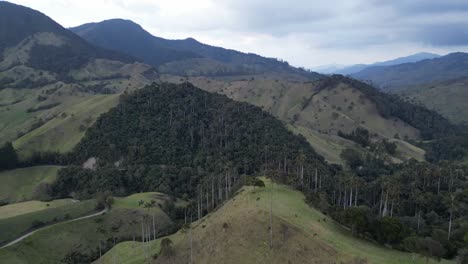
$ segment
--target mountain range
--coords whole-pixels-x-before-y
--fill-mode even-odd
[[[170,40],[154,36],[132,21],[119,19],[113,19],[95,23],[90,23],[69,29],[96,46],[129,54],[157,68],[162,73],[193,76],[200,75],[229,75],[258,74],[269,72],[301,74],[310,78],[318,78],[319,74],[311,73],[292,67],[286,62],[271,58],[266,58],[255,54],[238,52],[238,51],[203,44],[192,38],[180,40]]]
[[[421,52],[415,54],[386,61],[369,64],[342,65],[336,65],[338,64],[332,65],[315,67],[310,69],[325,74],[335,74],[350,75],[355,74],[367,68],[378,66],[389,66],[401,64],[406,63],[411,63],[429,59],[437,58],[441,56],[439,55],[425,52]]]

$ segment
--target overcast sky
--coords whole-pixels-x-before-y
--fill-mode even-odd
[[[333,1],[303,0],[101,0],[10,0],[12,2],[30,7],[44,13],[65,27],[77,26],[84,23],[100,21],[113,18],[121,18],[133,20],[154,35],[166,38],[184,38],[191,37],[208,44],[284,59],[296,66],[310,67],[327,64],[345,64],[368,63],[390,59],[423,51],[444,54],[455,51],[468,51],[468,0],[337,0]]]

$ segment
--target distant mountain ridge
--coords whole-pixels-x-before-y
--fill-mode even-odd
[[[406,63],[411,63],[420,61],[428,59],[433,59],[441,56],[433,53],[421,52],[415,54],[386,61],[369,64],[363,64],[347,65],[349,66],[343,65],[330,65],[333,67],[326,67],[322,69],[319,67],[312,69],[317,69],[318,73],[330,74],[332,73],[346,75],[351,75],[359,72],[367,68],[378,66],[389,66],[401,64]]]
[[[382,67],[383,66],[370,67],[351,75],[354,78],[370,82],[383,89],[394,89],[394,88],[433,82],[460,78],[468,76],[468,53],[456,52],[441,57],[428,60],[424,60],[413,63],[406,63],[397,65]]]
[[[315,73],[310,73],[302,69],[295,68],[291,66],[286,62],[278,60],[274,58],[268,58],[250,53],[245,53],[233,50],[203,44],[192,38],[177,40],[170,40],[154,36],[133,21],[120,19],[113,19],[95,23],[90,23],[69,29],[91,43],[104,48],[126,53],[156,67],[165,66],[160,68],[160,71],[180,75],[222,75],[245,74],[255,74],[268,72],[296,73],[315,78],[321,77]],[[181,71],[184,68],[189,68],[190,70]],[[177,63],[183,60],[183,64]]]

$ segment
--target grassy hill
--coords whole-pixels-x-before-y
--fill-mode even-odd
[[[128,197],[116,198],[113,206],[111,210],[103,215],[87,219],[53,225],[37,232],[19,243],[4,249],[0,249],[0,263],[63,263],[66,256],[70,259],[74,257],[81,258],[81,262],[77,263],[89,263],[89,259],[94,259],[99,257],[99,241],[101,241],[101,248],[103,253],[114,245],[114,238],[116,242],[141,237],[141,229],[140,225],[143,217],[147,215],[147,220],[150,224],[150,219],[154,214],[156,221],[156,231],[158,236],[164,235],[166,231],[171,230],[172,220],[163,212],[159,206],[148,209],[138,205],[138,201],[142,200],[147,203],[154,199],[157,203],[163,203],[168,197],[159,193],[145,193]],[[66,206],[61,209],[67,210],[71,210]],[[26,217],[29,215],[25,215],[21,217]]]
[[[10,218],[16,216],[34,212],[52,208],[60,207],[75,202],[73,199],[68,198],[64,199],[61,199],[44,202],[42,201],[29,201],[11,204],[5,205],[0,207],[0,219]]]
[[[421,103],[430,109],[432,109],[440,113],[453,122],[459,124],[468,123],[468,108],[465,106],[468,101],[468,77],[453,80],[441,81],[418,85],[398,88],[394,92],[409,100]]]
[[[41,185],[46,184],[50,184],[55,181],[58,170],[62,167],[56,166],[39,166],[35,167],[23,168],[0,172],[0,201],[8,202],[12,203],[22,201],[30,200],[34,198]]]
[[[222,207],[193,224],[192,234],[193,244],[193,263],[377,263],[381,264],[406,263],[425,263],[425,259],[409,253],[401,252],[376,245],[371,242],[353,237],[348,230],[339,225],[325,215],[310,207],[304,201],[304,196],[299,192],[282,185],[273,184],[266,179],[266,188],[243,187],[234,198],[225,203]],[[190,230],[184,229],[169,237],[173,242],[173,256],[162,255],[155,259],[147,260],[160,252],[161,238],[149,243],[149,249],[140,242],[124,242],[119,244],[94,263],[112,263],[117,260],[121,263],[187,263],[190,259]],[[270,198],[272,196],[273,228],[273,248],[269,249],[269,220]],[[443,259],[442,263],[452,263]],[[429,263],[438,263],[433,259]]]
[[[38,210],[31,212],[26,212],[8,218],[0,219],[0,242],[1,244],[12,241],[31,230],[38,228],[44,225],[68,220],[89,214],[95,210],[96,206],[96,200],[86,200],[88,201],[66,203],[60,206],[52,206],[42,210]],[[29,207],[29,204],[18,204],[14,207]],[[25,211],[25,209],[19,209]]]

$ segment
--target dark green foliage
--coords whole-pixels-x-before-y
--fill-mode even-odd
[[[452,137],[448,137],[431,141],[422,145],[427,151],[425,156],[427,160],[431,162],[435,162],[443,160],[459,160],[464,158],[466,150],[468,149],[468,134]]]
[[[67,254],[61,262],[61,263],[70,264],[74,264],[91,263],[96,258],[93,256],[88,255],[81,253],[83,252],[73,250]]]
[[[39,220],[34,220],[31,224],[31,229],[35,229],[41,227],[45,225],[45,223]]]
[[[391,155],[395,155],[396,153],[397,146],[396,143],[392,142],[390,142],[387,140],[383,140],[382,143],[387,153]]]
[[[369,139],[369,132],[368,130],[364,128],[359,127],[357,128],[349,134],[343,133],[342,131],[338,131],[338,136],[351,140],[359,144],[363,147],[365,147],[369,145],[370,144]]]
[[[435,257],[436,259],[440,260],[441,257],[443,257],[446,251],[442,245],[438,242],[429,237],[421,238],[423,237],[416,237],[412,236],[414,237],[408,237],[404,242],[405,248],[410,251],[417,252],[419,253],[427,259],[431,257]]]
[[[2,146],[0,148],[0,171],[3,170],[16,168],[18,165],[18,157],[16,152],[11,142],[7,142]]]
[[[401,222],[396,218],[386,217],[382,217],[384,218],[374,220],[373,227],[374,228],[373,233],[377,241],[383,244],[391,244],[395,245],[399,244],[408,233],[405,229]]]
[[[171,239],[167,238],[163,238],[161,241],[161,249],[160,254],[166,256],[171,256],[173,253],[173,246],[172,248],[173,243]]]
[[[345,209],[342,213],[341,220],[344,224],[351,227],[352,234],[355,236],[362,234],[369,231],[369,222],[371,218],[371,213],[369,208],[364,206],[359,207],[353,207]]]
[[[266,152],[268,160],[294,160],[301,150],[308,163],[323,164],[323,159],[317,155],[304,138],[296,136],[287,130],[281,122],[259,108],[245,103],[235,102],[223,96],[206,92],[186,83],[181,85],[167,84],[149,86],[130,95],[123,95],[118,106],[99,118],[72,152],[69,158],[79,165],[91,157],[97,157],[99,168],[95,171],[72,167],[62,170],[53,189],[58,196],[66,196],[73,192],[77,192],[84,196],[100,191],[109,190],[118,195],[142,191],[155,190],[182,197],[184,194],[194,198],[198,184],[209,179],[213,181],[228,170],[234,175],[259,173],[262,169]],[[118,168],[113,165],[118,161],[122,164]],[[285,181],[289,182],[286,175]]]
[[[356,150],[351,148],[347,148],[341,152],[340,156],[346,163],[350,168],[354,170],[363,165],[363,158],[361,154],[361,153]]]

